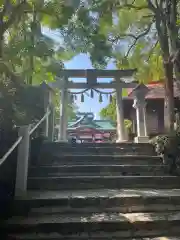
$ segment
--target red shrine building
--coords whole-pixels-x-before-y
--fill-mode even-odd
[[[112,136],[116,133],[116,128],[115,123],[109,120],[98,120],[94,119],[94,114],[92,113],[86,113],[82,112],[84,113],[78,113],[76,119],[72,120],[73,121],[68,122],[68,136],[71,137],[75,137],[80,140],[86,142],[103,142],[111,140]]]

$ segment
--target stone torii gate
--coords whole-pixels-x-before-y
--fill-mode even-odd
[[[131,81],[126,82],[122,80],[125,78],[132,77],[136,70],[137,69],[119,70],[98,70],[94,69],[80,70],[64,69],[59,71],[57,81],[51,84],[51,87],[60,89],[60,119],[59,128],[58,141],[63,142],[67,142],[67,122],[68,124],[67,111],[68,98],[69,96],[68,89],[85,89],[89,90],[94,89],[115,89],[116,95],[117,120],[117,142],[123,142],[127,140],[126,138],[124,120],[123,106],[122,95],[122,88],[137,88],[137,82]],[[86,78],[87,82],[84,83],[80,82],[73,82],[68,78]],[[97,82],[97,78],[111,78],[114,80],[110,82]]]

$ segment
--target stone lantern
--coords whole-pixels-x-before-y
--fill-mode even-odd
[[[149,141],[149,138],[147,132],[146,113],[146,103],[145,98],[147,94],[149,91],[148,86],[147,88],[144,84],[140,84],[135,88],[134,88],[130,95],[130,96],[134,98],[134,101],[133,106],[136,110],[137,131],[137,137],[135,137],[134,141],[137,143],[145,143]]]

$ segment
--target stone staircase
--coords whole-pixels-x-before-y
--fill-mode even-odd
[[[58,143],[45,143],[42,148],[38,162],[34,165],[30,165],[28,177],[28,195],[24,198],[16,199],[11,207],[13,217],[10,217],[1,224],[0,229],[5,239],[28,240],[87,240],[134,239],[138,240],[147,239],[180,239],[180,178],[176,176],[171,176],[165,173],[161,158],[156,155],[152,146],[147,144],[135,144],[131,143],[115,144],[93,144],[74,145]]]

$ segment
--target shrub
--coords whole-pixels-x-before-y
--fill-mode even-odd
[[[128,119],[125,119],[124,122],[125,126],[127,129],[131,129],[132,127],[132,121]]]
[[[180,133],[178,130],[177,132],[173,132],[169,134],[165,135],[161,135],[156,137],[151,140],[151,144],[153,144],[158,155],[162,156],[163,160],[163,162],[167,168],[169,173],[180,173],[179,169],[180,167],[180,161],[179,163],[180,155]]]

